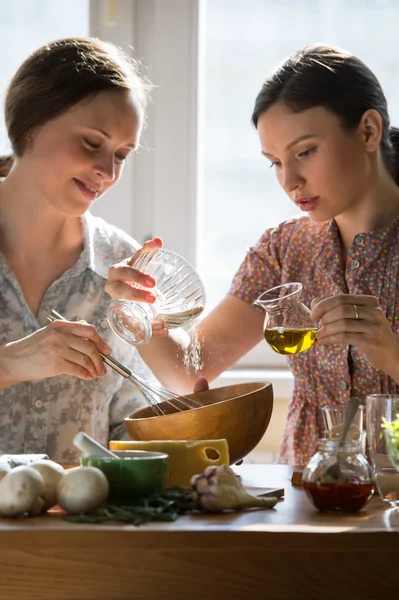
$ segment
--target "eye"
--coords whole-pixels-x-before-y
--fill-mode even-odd
[[[272,162],[269,166],[269,168],[280,167],[281,165],[282,164],[278,161],[276,161]]]
[[[115,154],[115,157],[119,163],[123,163],[127,160],[128,156],[127,155],[123,155]]]
[[[312,154],[317,150],[317,147],[313,147],[311,148],[299,153],[298,156],[298,157],[305,158],[309,157]]]
[[[93,142],[86,138],[83,138],[83,143],[91,149],[96,150],[100,148],[100,144]]]

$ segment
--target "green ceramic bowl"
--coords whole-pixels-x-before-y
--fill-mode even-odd
[[[83,456],[79,458],[82,466],[90,466],[98,468],[103,471],[109,481],[110,489],[110,493],[108,499],[108,504],[115,504],[132,505],[138,499],[161,491],[166,484],[168,468],[168,455],[160,452],[144,451],[130,451],[128,457],[122,458],[88,457]]]

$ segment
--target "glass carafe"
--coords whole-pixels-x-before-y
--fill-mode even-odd
[[[274,351],[280,354],[296,354],[311,349],[316,339],[317,327],[310,318],[310,310],[301,302],[302,284],[297,282],[293,282],[271,288],[258,297],[255,303],[263,308],[266,312],[264,323],[264,338]]]
[[[154,277],[157,285],[149,290],[157,297],[155,303],[151,304],[121,299],[116,299],[110,303],[108,311],[108,321],[112,329],[118,336],[131,345],[137,346],[145,344],[150,340],[152,333],[151,324],[153,320],[162,320],[168,330],[186,325],[198,317],[205,307],[205,292],[203,284],[199,276],[191,264],[179,255],[169,250],[160,249],[142,253],[131,266]]]
[[[361,451],[361,442],[354,440],[347,441],[341,445],[339,439],[320,439],[318,445],[318,452],[313,455],[303,472],[302,479],[303,486],[309,499],[319,511],[334,511],[351,512],[361,510],[371,496],[373,488],[373,480],[371,468]],[[339,472],[341,476],[337,479],[329,474],[339,460]]]

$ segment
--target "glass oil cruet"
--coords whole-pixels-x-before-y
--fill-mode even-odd
[[[276,353],[291,355],[306,351],[312,347],[316,340],[317,326],[310,320],[310,311],[300,300],[303,287],[301,283],[293,282],[274,287],[266,291],[257,298],[255,304],[261,306],[266,312],[264,323],[264,336],[266,341]]]
[[[138,346],[145,344],[150,340],[152,333],[151,324],[152,320],[162,320],[167,330],[185,326],[197,318],[203,311],[206,300],[204,286],[198,274],[192,265],[182,257],[173,251],[162,249],[145,252],[138,257],[131,266],[136,269],[154,277],[157,285],[151,290],[157,298],[154,304],[149,304],[122,299],[113,300],[110,304],[108,310],[108,322],[115,334],[131,345]]]

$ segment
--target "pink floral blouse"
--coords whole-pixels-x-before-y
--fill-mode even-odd
[[[313,299],[318,301],[331,296],[341,294],[373,295],[378,298],[380,305],[395,333],[399,336],[399,217],[390,226],[365,234],[358,234],[353,240],[345,267],[342,257],[338,229],[335,221],[316,224],[307,217],[300,217],[283,223],[276,228],[267,230],[255,246],[250,249],[235,276],[229,293],[251,304],[264,290],[282,283],[298,281],[304,285],[302,300],[309,307]],[[323,346],[316,343],[309,351],[288,357],[295,381],[293,396],[290,403],[279,462],[297,465],[304,465],[316,450],[318,438],[322,436],[323,430],[321,407],[328,405],[345,405],[352,394],[364,400],[370,393],[399,393],[399,385],[386,374],[373,368],[356,347],[344,345]]]

